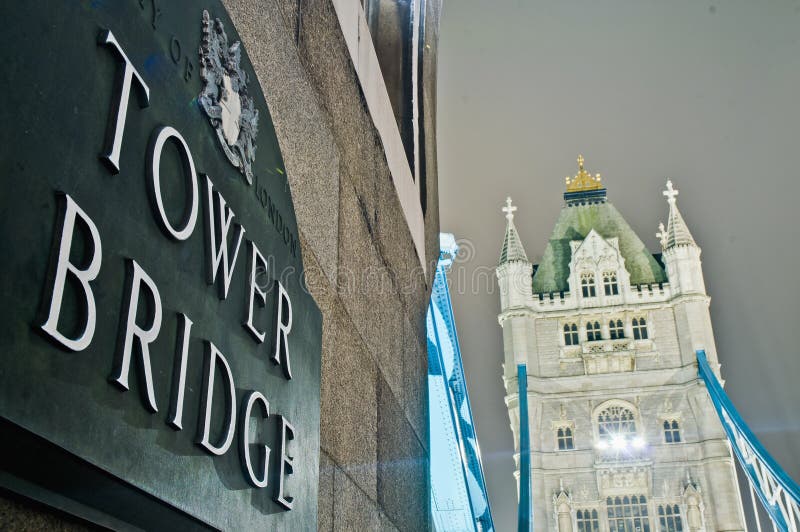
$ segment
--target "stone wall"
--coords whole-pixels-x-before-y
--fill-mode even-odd
[[[331,0],[284,0],[276,2],[257,0],[224,0],[258,74],[278,135],[295,204],[308,285],[323,313],[323,329],[319,530],[424,530],[429,528],[426,401],[427,361],[424,317],[438,250],[438,211],[435,148],[435,77],[425,78],[426,178],[427,209],[425,213],[427,272],[422,269],[392,181],[381,142],[366,106]],[[434,57],[438,30],[439,2],[429,2],[427,36]]]

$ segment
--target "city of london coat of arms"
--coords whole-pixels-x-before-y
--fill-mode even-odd
[[[200,104],[216,133],[224,152],[231,163],[240,170],[249,184],[253,183],[252,165],[255,157],[258,122],[258,111],[247,91],[247,76],[241,67],[241,43],[237,41],[230,47],[222,22],[218,19],[212,20],[208,11],[203,11],[203,36],[200,51],[202,90],[198,98]]]

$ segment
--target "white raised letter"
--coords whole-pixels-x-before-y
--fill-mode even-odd
[[[289,354],[289,348],[288,335],[292,327],[292,305],[288,294],[281,283],[276,280],[276,285],[278,293],[276,299],[277,303],[276,314],[276,333],[274,345],[275,349],[272,358],[273,362],[281,365],[285,378],[290,379],[292,378]]]
[[[240,224],[236,224],[234,239],[235,243],[232,259],[228,262],[228,235],[234,215],[233,211],[227,206],[222,194],[213,190],[213,185],[210,178],[206,175],[207,189],[207,205],[206,216],[208,241],[207,270],[207,276],[209,284],[215,284],[217,274],[222,266],[223,281],[220,291],[219,298],[224,300],[227,296],[240,246],[245,230]],[[215,209],[214,200],[214,194],[217,198],[218,209]]]
[[[278,484],[275,491],[274,501],[282,506],[287,510],[291,510],[294,498],[289,496],[284,496],[284,476],[293,473],[294,457],[287,455],[287,439],[290,440],[294,439],[294,428],[284,416],[279,416],[280,422],[280,447],[279,452],[280,458],[279,463]]]
[[[249,293],[248,314],[247,320],[243,325],[254,337],[258,343],[262,343],[265,339],[266,333],[258,330],[253,323],[254,315],[254,308],[255,296],[257,295],[259,300],[258,303],[261,307],[265,306],[266,300],[266,293],[257,283],[258,266],[262,265],[264,269],[264,274],[266,278],[267,266],[266,261],[257,248],[254,242],[250,242],[251,248]]]
[[[120,90],[119,97],[114,105],[107,129],[106,142],[106,153],[100,157],[107,165],[114,175],[120,172],[119,162],[122,142],[132,81],[134,76],[138,83],[137,87],[139,95],[139,101],[140,107],[147,107],[149,103],[149,88],[134,68],[111,31],[105,29],[98,38],[98,44],[110,46],[116,52],[117,60],[123,64],[123,70],[119,76],[118,83]]]
[[[125,390],[129,390],[129,376],[134,338],[139,338],[140,356],[139,371],[145,382],[147,400],[145,405],[153,412],[157,412],[150,359],[149,346],[157,337],[160,331],[162,320],[162,306],[159,292],[154,282],[133,259],[125,259],[128,272],[128,286],[126,306],[128,310],[123,343],[118,349],[114,367],[110,380]],[[148,289],[152,303],[152,314],[150,325],[145,329],[136,323],[143,285]]]
[[[223,455],[229,448],[233,440],[236,416],[235,386],[230,366],[225,358],[212,342],[207,341],[207,349],[205,361],[205,371],[207,376],[205,393],[203,397],[201,408],[204,412],[202,435],[198,441],[199,445],[214,455]],[[228,391],[226,419],[225,418],[226,431],[223,441],[218,447],[210,443],[211,419],[213,400],[214,384],[217,362],[220,362],[225,375]]]
[[[153,206],[158,212],[158,222],[162,229],[169,236],[178,241],[184,241],[190,237],[195,227],[198,211],[199,195],[195,167],[191,153],[187,144],[178,131],[168,125],[154,131],[149,145],[147,170],[149,175],[148,188]],[[181,223],[182,228],[175,228],[168,219],[165,209],[161,190],[160,169],[160,164],[163,148],[169,138],[174,138],[178,143],[181,149],[184,176],[190,180],[189,186],[191,191],[191,202],[188,209],[185,209],[184,217]]]
[[[269,403],[262,393],[255,391],[251,391],[246,397],[243,402],[243,414],[240,420],[240,455],[242,459],[248,481],[255,487],[262,488],[268,486],[268,467],[270,452],[270,447],[263,445],[264,452],[261,457],[259,470],[263,471],[261,480],[257,477],[254,471],[250,454],[250,417],[253,406],[257,403],[263,404],[263,419],[269,418]]]
[[[190,332],[193,322],[184,314],[178,313],[178,329],[183,331],[176,347],[175,363],[173,371],[172,392],[172,402],[170,408],[169,419],[167,423],[176,430],[182,430],[182,418],[186,379],[186,372]]]
[[[51,272],[54,267],[53,281],[48,316],[41,328],[62,345],[74,351],[82,351],[91,343],[95,329],[97,312],[94,296],[89,283],[97,277],[101,266],[102,247],[98,229],[94,223],[68,194],[58,196],[59,208],[64,213],[60,222],[61,234],[57,257],[54,263],[51,257]],[[86,317],[84,329],[76,338],[68,338],[57,329],[60,316],[66,280],[68,273],[72,274],[79,282],[83,290],[86,303]],[[92,252],[91,259],[84,270],[70,262],[70,255],[76,218],[78,215],[87,226],[92,240]]]

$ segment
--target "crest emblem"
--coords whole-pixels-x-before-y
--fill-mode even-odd
[[[207,116],[229,161],[243,174],[249,185],[253,183],[252,164],[254,160],[256,148],[255,141],[258,129],[258,111],[247,91],[247,75],[241,68],[241,43],[237,41],[230,46],[222,23],[218,18],[212,21],[208,11],[203,10],[203,37],[200,49],[201,77],[203,88],[198,98],[199,103]]]

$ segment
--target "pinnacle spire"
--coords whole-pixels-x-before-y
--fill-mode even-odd
[[[512,205],[512,201],[509,196],[506,200],[506,205],[501,209],[505,214],[507,221],[506,230],[500,257],[499,264],[503,264],[513,261],[528,261],[528,259],[513,221],[514,217],[514,213],[518,208]]]
[[[666,189],[662,193],[667,199],[670,208],[668,222],[665,230],[663,223],[658,224],[660,232],[656,235],[660,240],[663,249],[666,250],[676,246],[687,245],[697,246],[677,206],[676,197],[680,192],[673,187],[672,181],[667,179]]]

